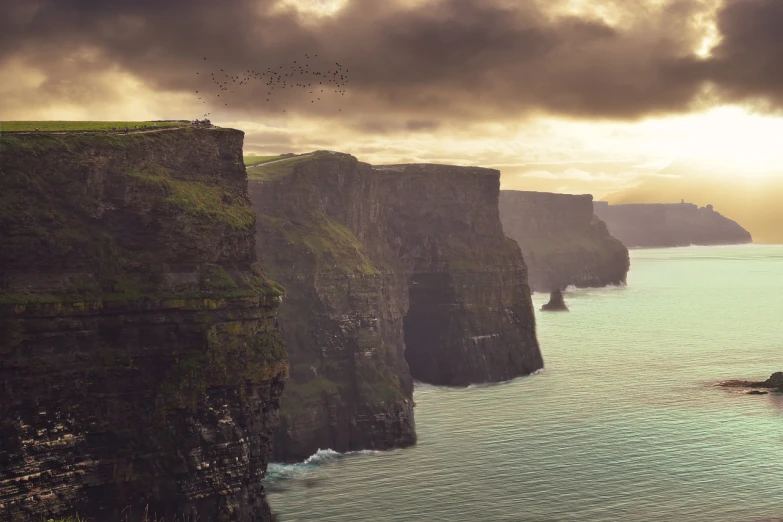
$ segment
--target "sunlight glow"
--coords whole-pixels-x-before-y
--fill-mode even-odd
[[[777,172],[783,172],[783,119],[752,114],[739,107],[720,107],[705,113],[664,120],[650,121],[640,124],[640,131],[655,137],[660,145],[664,145],[672,156],[703,162],[716,168],[715,174],[743,177],[768,177]]]
[[[281,9],[293,8],[302,14],[313,15],[320,17],[325,16],[331,16],[335,14],[345,7],[349,2],[349,0],[279,0],[274,8]]]

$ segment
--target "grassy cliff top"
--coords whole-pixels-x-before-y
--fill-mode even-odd
[[[0,305],[76,301],[125,301],[167,298],[215,297],[236,298],[280,294],[280,290],[258,270],[252,273],[247,268],[252,261],[255,214],[247,199],[245,173],[241,161],[242,132],[228,129],[204,130],[189,126],[169,132],[107,133],[1,133],[0,156],[2,163],[0,182],[0,299]]]
[[[264,156],[258,155],[243,155],[243,161],[246,166],[251,166],[260,164],[275,160],[281,159],[287,156],[279,155],[268,155]]]
[[[254,164],[248,166],[247,173],[249,180],[257,180],[272,181],[286,176],[291,173],[296,165],[315,159],[313,153],[291,156]]]
[[[157,125],[157,128],[174,127],[180,127],[190,125],[190,122],[186,120],[168,120],[164,121],[0,121],[0,132],[33,132],[37,129],[41,132],[74,132],[97,131],[109,131],[113,128],[121,128],[128,127],[132,129],[134,126],[141,127],[145,126],[150,127]]]
[[[329,159],[333,159],[346,160],[344,159],[356,160],[356,158],[349,154],[332,151],[322,150],[313,151],[313,152],[294,155],[283,155],[253,164],[248,164],[247,158],[245,162],[247,169],[248,180],[273,181],[282,178],[292,173],[297,165],[316,160]]]
[[[391,164],[373,165],[373,169],[381,171],[389,171],[405,173],[416,173],[443,174],[452,175],[456,173],[479,175],[493,177],[499,176],[499,170],[493,168],[476,166],[457,165],[434,163],[406,163],[404,164]]]

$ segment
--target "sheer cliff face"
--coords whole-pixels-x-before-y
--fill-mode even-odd
[[[610,205],[604,202],[595,202],[595,212],[607,225],[609,231],[629,248],[639,247],[646,248],[698,245],[742,244],[753,242],[751,234],[735,222],[714,211],[711,206],[700,208],[696,205],[687,203],[675,204],[632,204]]]
[[[159,516],[216,521],[272,519],[260,481],[265,471],[287,369],[284,345],[275,321],[280,291],[255,265],[254,214],[248,203],[240,131],[190,129],[121,136],[96,134],[2,136],[0,192],[0,414],[0,510],[14,520],[28,521],[75,512],[102,520],[119,520],[120,511],[130,508],[131,520],[147,507]]]
[[[282,400],[281,425],[275,437],[274,459],[281,461],[303,460],[320,449],[344,451],[398,447],[415,444],[412,392],[413,385],[404,356],[402,326],[408,298],[405,277],[373,255],[372,259],[359,238],[375,242],[376,251],[387,249],[377,229],[381,216],[378,201],[367,197],[376,190],[369,165],[359,163],[351,156],[320,153],[314,156],[294,159],[260,168],[249,169],[249,190],[257,216],[256,242],[259,259],[287,292],[280,309],[280,323],[288,348],[291,367],[290,380]]]
[[[629,267],[629,256],[627,248],[609,233],[605,224],[593,214],[593,199],[591,195],[575,195],[505,190],[500,192],[500,215],[505,233],[517,242],[520,247],[529,271],[530,284],[533,290],[547,292],[573,285],[579,287],[595,287],[624,284]]]
[[[527,271],[518,247],[503,234],[498,211],[499,171],[489,169],[435,165],[399,165],[378,167],[374,170],[386,192],[382,200],[389,213],[385,221],[387,237],[400,244],[396,256],[409,273],[409,308],[404,321],[405,353],[414,378],[431,384],[454,385],[501,381],[528,374],[541,368],[543,364],[535,334],[534,316],[527,279]]]
[[[249,170],[251,199],[258,214],[257,245],[259,258],[287,291],[279,316],[291,359],[291,379],[282,398],[282,424],[276,440],[275,457],[281,460],[303,459],[320,448],[351,450],[409,445],[415,441],[412,404],[412,377],[433,383],[458,385],[507,379],[535,371],[542,366],[524,265],[516,245],[504,238],[497,214],[498,172],[431,165],[373,167],[345,154],[323,152]]]

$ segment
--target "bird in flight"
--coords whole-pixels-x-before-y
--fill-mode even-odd
[[[348,79],[347,70],[338,62],[334,62],[334,66],[330,67],[317,60],[318,54],[304,53],[304,60],[292,60],[288,66],[279,64],[276,68],[267,66],[265,71],[248,68],[229,75],[224,67],[218,70],[224,74],[224,79],[218,79],[215,72],[210,72],[210,80],[214,89],[224,94],[211,93],[209,88],[203,90],[203,83],[196,92],[203,104],[207,104],[210,96],[223,97],[224,108],[234,104],[236,93],[241,89],[247,93],[244,100],[251,99],[254,94],[263,89],[267,96],[264,100],[273,106],[284,101],[289,102],[293,99],[309,98],[312,104],[329,100],[328,95],[322,100],[320,94],[333,91],[341,96],[345,96]],[[318,81],[317,88],[311,92],[314,82]],[[276,99],[275,94],[286,97]],[[254,83],[259,81],[258,88]],[[287,112],[284,108],[281,112]]]

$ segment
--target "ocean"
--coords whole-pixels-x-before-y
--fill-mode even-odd
[[[783,371],[783,245],[747,245],[633,250],[627,287],[569,290],[565,296],[570,313],[537,312],[537,329],[546,367],[541,373],[502,384],[453,389],[418,384],[415,390],[418,445],[408,449],[340,455],[324,448],[303,464],[270,466],[267,481],[270,505],[281,521],[671,521],[750,522],[783,518],[783,395],[751,396],[713,385],[727,379],[765,379],[774,371]],[[534,294],[536,309],[548,300],[548,295]]]

